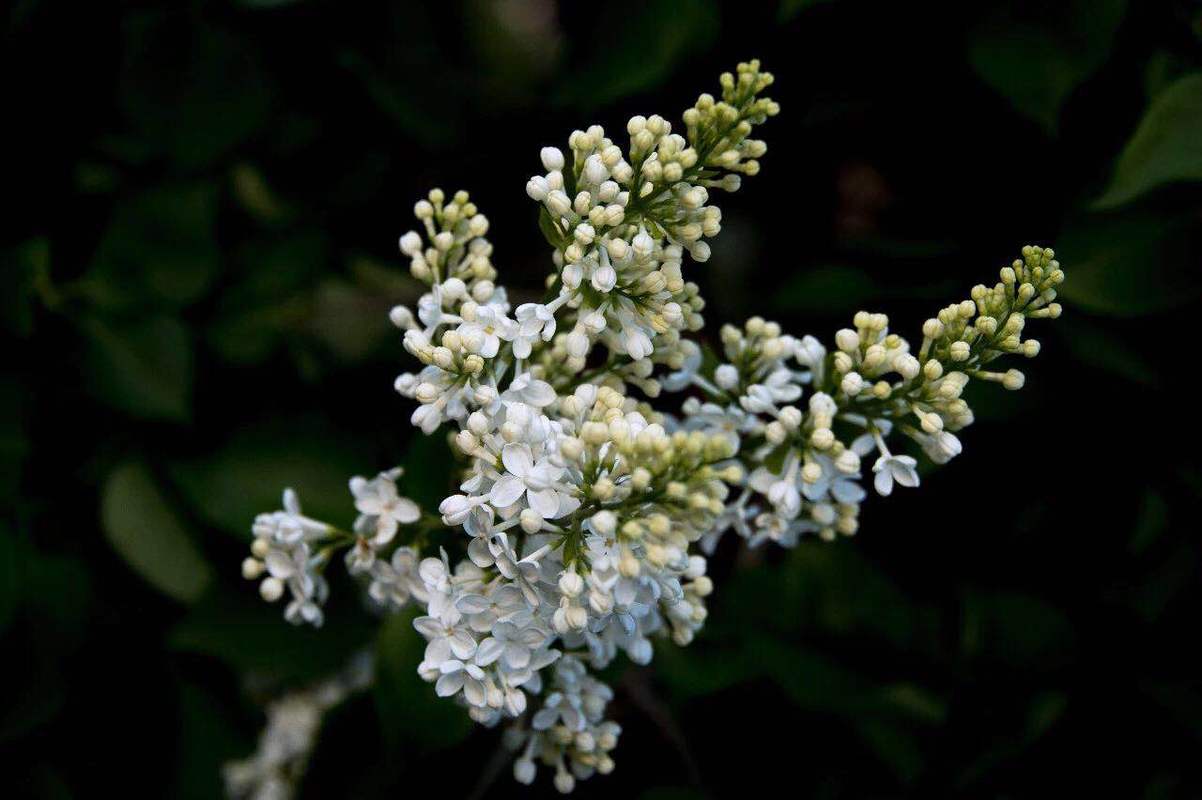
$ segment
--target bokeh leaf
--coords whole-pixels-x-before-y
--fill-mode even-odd
[[[168,644],[173,650],[204,655],[217,659],[236,672],[283,684],[319,678],[340,669],[352,655],[370,642],[374,623],[359,608],[327,605],[326,623],[321,629],[293,625],[284,620],[281,605],[268,605],[261,600],[253,583],[242,581],[238,590],[216,587],[191,609],[187,617],[173,628],[168,637]],[[350,585],[337,588],[352,591]]]
[[[14,536],[6,529],[0,527],[0,635],[8,627],[17,609],[21,590],[19,579],[21,570],[18,560],[22,555],[21,550]]]
[[[1197,221],[1190,215],[1167,216],[1161,213],[1142,212],[1117,215],[1088,215],[1071,220],[1057,241],[1056,249],[1068,277],[1059,292],[1072,304],[1091,311],[1125,317],[1160,312],[1188,303],[1202,294],[1202,278],[1197,271],[1199,247],[1202,242]]]
[[[205,294],[219,270],[221,261],[213,230],[216,208],[215,186],[205,183],[157,187],[128,199],[118,205],[96,250],[89,271],[76,287],[94,304],[107,310],[130,311],[150,306],[180,308],[195,302]]]
[[[162,315],[128,322],[107,322],[97,317],[84,317],[79,323],[86,336],[84,373],[88,389],[102,400],[137,417],[183,421],[189,418],[192,375],[192,344],[187,330],[177,318]]]
[[[1034,596],[1015,592],[972,592],[965,599],[963,618],[964,628],[962,646],[966,654],[1005,664],[1026,665],[1026,669],[1032,669],[1037,665],[1042,669],[1051,669],[1060,664],[1072,649],[1074,638],[1073,628],[1063,611]]]
[[[982,23],[969,41],[969,61],[983,80],[1008,99],[1018,112],[1037,122],[1048,134],[1056,133],[1061,107],[1068,95],[1103,63],[1126,10],[1126,0],[1072,0],[1064,3],[1023,4],[1018,2],[1010,3]]]
[[[833,2],[833,0],[781,0],[777,16],[779,21],[785,22],[790,20],[806,9],[826,3]]]
[[[19,496],[24,461],[28,454],[30,445],[26,431],[26,408],[28,395],[25,388],[13,379],[0,384],[0,503],[8,504]]]
[[[583,62],[562,71],[566,79],[559,87],[553,98],[560,103],[584,110],[593,109],[650,88],[668,76],[673,68],[690,55],[705,48],[717,34],[719,26],[718,9],[711,0],[648,0],[629,8],[605,10],[614,16],[613,25],[599,20],[594,29],[612,39],[602,41],[589,41],[583,52]]]
[[[235,256],[238,281],[221,294],[217,313],[207,332],[208,343],[225,360],[238,364],[252,364],[264,360],[276,350],[284,332],[300,330],[313,314],[312,283],[328,263],[325,239],[320,233],[308,231],[254,241],[241,248]]]
[[[1159,375],[1146,358],[1130,346],[1124,338],[1102,327],[1082,320],[1079,315],[1061,321],[1057,326],[1057,338],[1077,360],[1111,375],[1119,376],[1136,383],[1150,386],[1159,383]]]
[[[41,238],[35,238],[4,252],[0,260],[0,276],[6,288],[0,300],[0,324],[11,333],[19,337],[27,337],[32,333],[34,309],[36,297],[35,288],[39,280],[47,280],[50,256],[48,240]]]
[[[212,578],[211,567],[199,550],[145,465],[138,463],[128,463],[117,467],[109,476],[102,491],[101,522],[107,539],[117,553],[123,557],[129,566],[160,591],[180,601],[192,602],[200,597]]]
[[[294,419],[243,428],[206,457],[178,462],[169,467],[169,473],[197,512],[210,523],[240,537],[249,538],[251,525],[256,514],[280,508],[282,490],[289,485],[296,490],[306,513],[316,518],[349,522],[355,511],[346,481],[354,474],[374,474],[368,454],[354,444],[354,437],[335,435],[313,419]]]
[[[255,746],[237,727],[227,711],[225,703],[206,688],[192,683],[181,683],[178,701],[180,720],[175,769],[172,774],[173,784],[172,797],[201,799],[221,796],[224,788],[221,783],[221,767],[228,760],[245,756]]]
[[[273,89],[248,41],[232,32],[195,20],[189,14],[152,11],[131,16],[125,23],[121,84],[119,102],[136,136],[183,167],[192,168],[211,164],[262,129],[269,119]]]
[[[1095,203],[1095,207],[1105,209],[1120,206],[1160,186],[1177,182],[1202,180],[1202,73],[1195,73],[1179,79],[1157,94],[1119,158],[1111,181],[1106,191]]]

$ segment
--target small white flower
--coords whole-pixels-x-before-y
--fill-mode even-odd
[[[555,336],[556,324],[554,313],[545,304],[527,303],[516,308],[515,316],[518,326],[513,342],[513,353],[516,358],[525,359],[530,357],[533,342],[540,338],[544,341],[549,341]]]
[[[507,471],[494,485],[489,496],[490,502],[494,507],[501,508],[512,506],[525,496],[528,506],[544,519],[553,519],[559,515],[560,503],[560,493],[555,486],[563,472],[563,468],[555,466],[546,458],[535,460],[530,446],[524,443],[508,443],[502,450],[502,461]]]
[[[549,636],[549,632],[536,625],[521,628],[509,622],[499,622],[492,630],[492,635],[481,642],[476,657],[476,663],[482,666],[486,666],[500,659],[505,666],[512,669],[522,669],[529,665],[533,650],[540,648]]]
[[[915,487],[919,485],[919,476],[916,469],[917,461],[912,457],[903,455],[899,456],[885,453],[878,458],[873,466],[875,488],[880,495],[887,496],[891,493],[895,482],[906,487]]]
[[[462,691],[465,699],[471,706],[482,707],[487,703],[487,691],[484,683],[485,675],[482,669],[474,663],[454,659],[450,659],[441,663],[439,670],[441,674],[435,685],[435,690],[439,697],[451,697]]]
[[[412,524],[420,518],[420,510],[416,503],[408,498],[399,496],[395,480],[400,470],[383,473],[370,481],[358,476],[350,480],[350,489],[355,498],[355,506],[362,516],[356,527],[367,526],[373,533],[372,543],[376,546],[383,546],[393,539],[399,525]]]
[[[518,331],[517,325],[495,307],[490,305],[481,305],[476,308],[474,319],[470,322],[465,322],[459,326],[457,330],[468,350],[477,353],[485,358],[492,358],[497,355],[502,340],[509,341],[513,339]]]

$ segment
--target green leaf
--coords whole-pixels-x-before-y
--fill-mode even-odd
[[[859,724],[858,728],[861,736],[869,747],[893,772],[900,782],[908,784],[914,781],[923,771],[925,764],[923,753],[911,732],[901,726],[877,720],[868,720]]]
[[[340,669],[353,654],[370,644],[375,625],[357,607],[345,608],[332,604],[327,607],[326,623],[321,629],[292,625],[283,619],[283,605],[263,603],[253,582],[245,581],[235,591],[223,586],[214,587],[168,635],[168,645],[173,650],[205,655],[217,659],[237,673],[252,673],[255,677],[280,684],[290,684],[319,678]]]
[[[342,362],[360,361],[367,357],[395,334],[395,328],[389,323],[388,312],[394,303],[389,302],[390,298],[365,290],[341,280],[328,280],[318,286],[313,296],[312,313],[305,326],[308,333],[328,348]]]
[[[1063,612],[1036,597],[1013,592],[973,593],[966,596],[963,614],[964,626],[962,645],[966,654],[1022,668],[1028,671],[1053,669],[1066,659],[1074,641],[1073,627]]]
[[[787,280],[778,292],[774,292],[770,300],[779,309],[795,311],[815,311],[828,309],[834,306],[850,309],[865,308],[870,302],[880,299],[883,293],[882,287],[864,270],[854,267],[837,265],[806,268]]]
[[[1130,346],[1124,337],[1071,315],[1066,319],[1061,320],[1055,327],[1057,337],[1077,361],[1115,376],[1121,377],[1138,384],[1154,386],[1159,383],[1160,377],[1147,358]]]
[[[128,322],[106,322],[97,317],[84,317],[79,324],[86,337],[84,372],[88,389],[108,404],[138,417],[183,421],[189,418],[192,375],[192,344],[187,330],[178,319],[166,316]]]
[[[171,775],[174,786],[169,796],[180,798],[210,798],[223,796],[224,788],[221,782],[221,767],[226,761],[247,757],[254,749],[254,742],[241,733],[228,711],[229,704],[202,686],[184,682],[179,688],[179,726],[176,750],[176,763]]]
[[[454,491],[453,487],[457,482],[457,466],[442,430],[430,435],[415,434],[409,445],[402,462],[405,472],[399,483],[404,495],[410,497],[423,508],[429,510],[436,509],[443,499]]]
[[[39,280],[48,285],[49,264],[50,260],[49,242],[43,238],[35,238],[6,251],[0,259],[0,276],[6,288],[0,300],[0,325],[19,338],[28,337],[33,331],[33,319]]]
[[[424,752],[439,750],[460,743],[471,732],[473,725],[465,710],[456,705],[436,696],[433,685],[425,682],[418,676],[416,668],[421,661],[426,643],[413,627],[414,614],[412,609],[385,617],[377,639],[375,696],[387,749],[396,752],[405,746]]]
[[[18,607],[21,593],[20,577],[22,564],[18,561],[23,555],[20,545],[8,530],[0,527],[0,634],[3,634],[10,623]]]
[[[720,25],[718,8],[712,0],[647,0],[630,7],[606,9],[595,26],[599,38],[589,41],[583,51],[583,63],[570,64],[562,73],[565,79],[553,96],[556,102],[585,110],[594,109],[658,85],[686,58],[708,47],[717,36]]]
[[[94,254],[89,270],[76,286],[94,305],[111,311],[132,311],[148,306],[182,308],[204,296],[220,268],[221,258],[213,232],[216,209],[216,188],[212,184],[199,184],[159,187],[130,198],[118,205]]]
[[[1010,101],[1017,111],[1035,121],[1049,134],[1056,133],[1061,107],[1067,96],[1104,62],[1126,9],[1126,0],[1071,0],[1065,3],[1047,3],[1034,5],[1012,2],[993,14],[979,26],[969,41],[969,60],[982,79]]]
[[[703,800],[708,796],[696,789],[684,787],[665,787],[653,787],[645,791],[639,796],[639,800]]]
[[[1202,180],[1202,73],[1194,73],[1178,80],[1156,95],[1132,137],[1123,149],[1106,192],[1095,202],[1094,207],[1104,209],[1120,206],[1158,187],[1177,182]]]
[[[205,457],[169,465],[169,474],[199,514],[210,523],[242,538],[249,538],[251,525],[256,514],[280,508],[282,490],[289,485],[296,490],[306,514],[334,522],[353,518],[354,510],[347,482],[353,474],[374,474],[370,456],[354,444],[353,437],[337,435],[316,420],[303,418],[245,427]]]
[[[312,285],[328,263],[327,244],[322,234],[315,231],[254,241],[238,250],[235,259],[238,282],[222,293],[215,319],[207,333],[208,343],[227,361],[240,364],[257,363],[269,357],[279,345],[283,334],[299,332],[312,316],[314,303]]]
[[[261,170],[255,165],[248,163],[240,163],[232,169],[230,177],[234,197],[242,208],[255,219],[264,224],[273,225],[285,221],[291,214],[290,210],[272,189]]]
[[[1137,555],[1147,551],[1150,546],[1158,540],[1165,531],[1168,514],[1168,506],[1161,493],[1152,489],[1145,489],[1140,509],[1130,540],[1129,546],[1131,551]]]
[[[1062,692],[1046,691],[1038,694],[1031,698],[1022,730],[1003,739],[965,767],[959,779],[959,789],[963,788],[1005,765],[1021,755],[1039,741],[1061,717],[1067,705],[1067,698]]]
[[[786,22],[790,20],[806,9],[827,3],[833,2],[833,0],[781,0],[777,16],[779,21]]]
[[[763,664],[749,653],[745,647],[733,648],[719,647],[707,642],[687,649],[670,646],[656,648],[655,659],[657,679],[665,685],[676,703],[685,703],[754,679],[764,674]]]
[[[109,475],[102,492],[101,523],[109,543],[131,568],[163,593],[183,602],[192,602],[200,597],[212,578],[212,570],[155,482],[149,470],[141,463],[127,463],[117,468]]]
[[[20,494],[24,461],[31,445],[26,430],[25,411],[30,395],[27,389],[16,380],[11,379],[0,385],[0,503],[7,505],[16,500]]]
[[[122,68],[119,96],[120,105],[137,138],[183,167],[194,168],[210,165],[263,129],[269,120],[273,90],[257,56],[257,50],[242,36],[194,19],[198,15],[150,11],[128,15],[123,27]]]
[[[556,223],[551,217],[545,206],[540,206],[538,221],[539,228],[548,244],[552,247],[558,249],[564,244],[564,235]]]
[[[1190,302],[1202,293],[1202,278],[1197,271],[1202,236],[1196,218],[1190,213],[1173,216],[1146,212],[1117,215],[1087,215],[1070,221],[1056,243],[1058,258],[1064,264],[1067,278],[1059,290],[1069,308],[1079,306],[1090,311],[1126,317],[1162,312]]]

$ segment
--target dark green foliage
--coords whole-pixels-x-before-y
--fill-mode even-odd
[[[735,61],[758,56],[775,75],[782,112],[768,132],[764,172],[723,204],[725,231],[708,263],[689,270],[708,300],[709,331],[758,313],[826,339],[861,306],[886,312],[907,335],[1032,240],[1053,245],[1066,269],[1065,310],[1019,395],[990,392],[955,464],[923,475],[923,489],[868,502],[856,540],[746,553],[725,542],[711,563],[716,586],[706,630],[687,650],[660,644],[651,669],[614,672],[622,737],[615,775],[582,784],[582,795],[663,798],[746,796],[749,785],[785,786],[800,797],[1196,796],[1201,792],[1202,668],[1193,644],[1202,606],[1197,529],[1202,483],[1193,383],[1202,292],[1202,19],[1196,3],[901,3],[872,0],[570,3],[331,3],[312,0],[115,4],[35,0],[13,4],[4,17],[3,58],[8,133],[0,327],[6,367],[0,386],[0,628],[7,671],[0,716],[1,796],[218,796],[220,762],[253,748],[265,698],[325,675],[365,648],[375,653],[380,683],[333,714],[311,766],[305,797],[528,795],[494,756],[500,736],[474,728],[413,673],[423,645],[407,614],[378,623],[340,577],[323,631],[292,629],[237,572],[254,513],[276,508],[284,485],[296,486],[307,511],[346,526],[353,518],[346,478],[404,464],[406,492],[431,510],[455,480],[442,434],[415,434],[391,380],[412,368],[386,312],[419,294],[394,249],[414,201],[433,185],[469,189],[491,221],[496,263],[518,302],[539,297],[555,230],[521,191],[542,147],[596,121],[622,143],[628,115],[659,113],[672,120]]]

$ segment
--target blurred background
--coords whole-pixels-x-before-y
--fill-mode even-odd
[[[711,261],[690,271],[709,299],[708,329],[758,313],[827,340],[859,308],[889,312],[895,330],[916,337],[926,316],[987,280],[1028,241],[1055,247],[1068,275],[1064,317],[1033,332],[1045,345],[1021,393],[978,391],[964,455],[913,491],[868,502],[855,540],[746,552],[728,540],[711,567],[717,586],[706,631],[688,650],[660,647],[651,669],[615,669],[615,715],[624,728],[614,775],[582,784],[581,797],[703,798],[783,784],[799,797],[1026,797],[1062,794],[1149,798],[1202,796],[1202,661],[1194,645],[1199,623],[1199,409],[1194,382],[1202,285],[1202,5],[1191,0],[943,3],[846,0],[721,3],[711,0],[579,3],[521,0],[405,4],[272,0],[169,3],[6,3],[2,52],[7,116],[0,392],[0,632],[6,677],[0,699],[4,797],[219,797],[219,764],[252,752],[267,699],[327,674],[360,648],[375,648],[380,681],[329,716],[302,797],[551,795],[549,778],[528,790],[511,782],[496,732],[474,728],[413,675],[421,644],[404,619],[377,624],[342,581],[321,632],[290,628],[238,574],[254,513],[278,507],[280,487],[295,485],[312,515],[350,522],[347,476],[407,464],[406,493],[432,507],[445,492],[449,467],[440,441],[414,436],[392,378],[411,365],[385,312],[419,293],[394,245],[427,188],[468,189],[491,221],[497,264],[518,300],[535,295],[550,264],[523,182],[539,168],[537,150],[594,121],[618,135],[631,113],[678,114],[738,61],[758,56],[777,77],[763,173],[721,203],[725,222]]]

